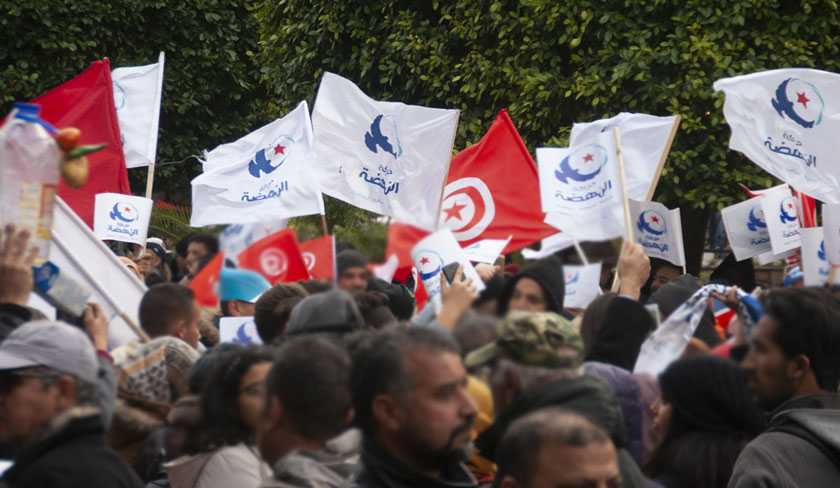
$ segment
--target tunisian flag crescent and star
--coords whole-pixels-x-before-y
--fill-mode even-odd
[[[95,195],[99,193],[114,193],[131,194],[113,93],[110,64],[108,58],[93,63],[84,71],[70,80],[53,88],[31,101],[41,106],[41,117],[58,128],[75,127],[81,130],[80,144],[108,144],[103,150],[86,156],[89,162],[89,178],[85,185],[77,189],[69,188],[62,179],[59,185],[58,194],[90,228],[93,224]]]
[[[334,255],[335,243],[333,235],[324,235],[324,236],[300,243],[300,250],[310,276],[314,279],[323,280],[330,280],[334,278],[335,274],[335,262]]]
[[[295,236],[294,230],[286,229],[270,235],[254,243],[239,254],[238,261],[241,268],[250,269],[263,275],[270,283],[275,284],[281,282],[291,282],[311,279]]]
[[[463,248],[483,239],[503,239],[512,238],[504,250],[505,254],[524,248],[530,244],[557,233],[557,229],[544,223],[545,215],[541,210],[539,180],[536,165],[515,127],[506,109],[502,109],[480,142],[460,151],[452,160],[440,210],[439,225],[450,228]]]

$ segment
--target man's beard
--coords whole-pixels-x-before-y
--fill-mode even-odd
[[[469,458],[471,443],[466,443],[460,447],[455,445],[456,439],[463,434],[470,431],[475,421],[475,417],[470,417],[462,424],[451,433],[445,445],[437,448],[428,445],[419,434],[419,430],[423,428],[422,424],[416,428],[412,426],[403,433],[403,442],[413,451],[415,459],[422,462],[426,467],[438,469],[442,469],[447,466],[465,461]]]

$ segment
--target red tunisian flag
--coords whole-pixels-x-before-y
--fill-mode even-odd
[[[308,280],[310,276],[303,258],[293,230],[288,228],[268,236],[252,244],[238,255],[238,263],[241,268],[250,269],[260,273],[272,284],[280,282],[291,282],[303,280]]]
[[[57,194],[92,228],[96,194],[109,192],[131,194],[113,95],[110,64],[108,58],[93,63],[84,71],[72,79],[50,90],[32,101],[40,105],[42,118],[59,128],[75,127],[81,130],[80,144],[107,144],[105,149],[87,156],[89,163],[89,181],[79,189],[70,188],[61,181]]]
[[[396,256],[398,260],[397,270],[393,278],[401,282],[405,282],[411,274],[411,269],[413,266],[413,261],[411,257],[411,251],[415,244],[431,233],[427,231],[407,224],[393,222],[389,225],[388,232],[386,249],[384,254],[386,262],[392,256]]]
[[[439,222],[441,226],[450,228],[463,248],[483,239],[506,239],[513,236],[504,250],[504,254],[523,248],[550,235],[556,234],[558,230],[544,223],[545,215],[541,209],[539,181],[536,165],[515,127],[507,111],[503,109],[479,142],[463,150],[452,159],[442,202]]]
[[[199,305],[207,307],[216,307],[219,303],[218,290],[218,284],[220,272],[224,261],[222,252],[218,252],[210,262],[206,264],[190,282],[188,287],[194,291],[196,301]]]
[[[334,278],[335,274],[335,240],[333,235],[326,235],[321,237],[300,243],[300,250],[307,269],[312,278],[322,280],[330,280]]]

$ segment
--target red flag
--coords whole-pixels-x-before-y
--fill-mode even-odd
[[[223,264],[223,253],[219,252],[215,256],[190,282],[188,287],[194,291],[196,301],[199,305],[207,307],[214,307],[220,304],[217,291],[220,272]]]
[[[479,142],[461,151],[452,160],[442,201],[440,219],[442,225],[451,229],[463,248],[481,239],[505,239],[514,236],[502,253],[510,253],[556,233],[557,229],[544,223],[545,215],[541,209],[539,182],[536,165],[516,129],[506,110],[502,110],[486,133]]]
[[[423,238],[430,234],[428,231],[411,226],[411,225],[392,222],[389,226],[388,231],[385,258],[386,263],[392,254],[397,256],[399,263],[394,278],[398,281],[405,282],[409,276],[413,265],[413,261],[411,257],[411,251],[415,244]]]
[[[238,261],[240,267],[256,271],[263,275],[272,284],[280,282],[291,282],[310,279],[310,277],[293,230],[288,228],[268,236],[254,243],[239,254]]]
[[[106,143],[107,147],[101,151],[88,155],[89,167],[89,181],[79,189],[70,188],[62,181],[57,192],[65,201],[90,227],[93,223],[95,194],[107,192],[131,194],[121,140],[113,93],[110,64],[108,59],[97,61],[76,77],[50,90],[32,101],[40,105],[42,118],[59,128],[75,127],[81,130],[80,144],[91,144]]]
[[[307,241],[300,244],[300,248],[304,262],[309,273],[314,279],[327,280],[333,279],[335,274],[335,262],[334,258],[335,250],[335,245],[334,236],[330,235],[325,236]]]

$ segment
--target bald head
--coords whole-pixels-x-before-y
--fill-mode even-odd
[[[514,422],[507,431],[499,447],[497,459],[502,488],[527,487],[588,486],[602,488],[612,488],[621,485],[616,451],[608,435],[601,429],[580,415],[557,408],[547,408],[532,413]]]

